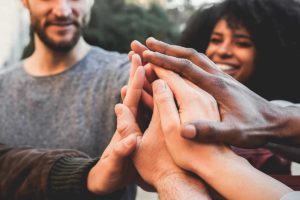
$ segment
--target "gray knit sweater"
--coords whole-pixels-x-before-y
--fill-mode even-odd
[[[14,146],[29,146],[39,148],[51,148],[76,149],[86,153],[91,156],[100,156],[107,145],[115,129],[114,105],[119,101],[120,88],[127,82],[129,67],[129,62],[126,56],[116,53],[108,52],[99,48],[93,47],[87,55],[80,61],[66,71],[57,75],[45,77],[34,77],[26,73],[23,68],[23,61],[17,64],[0,73],[0,142]]]

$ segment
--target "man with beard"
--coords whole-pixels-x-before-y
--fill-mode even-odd
[[[129,64],[127,56],[116,53],[108,52],[100,48],[92,47],[85,42],[81,34],[84,26],[88,23],[93,0],[22,0],[23,5],[29,10],[34,36],[35,50],[30,57],[10,67],[0,73],[0,142],[12,147],[0,146],[0,157],[1,163],[0,178],[0,199],[45,199],[52,195],[56,200],[59,196],[65,199],[87,198],[91,194],[86,182],[88,172],[97,161],[89,159],[87,155],[94,157],[101,155],[108,144],[115,129],[114,106],[119,100],[119,92],[121,87],[126,84],[128,78]],[[126,189],[112,194],[108,199],[134,199],[135,193],[135,187],[130,187]],[[50,149],[75,149],[81,151],[51,150],[36,150],[41,148]],[[95,174],[107,172],[100,166],[95,170]],[[119,188],[108,188],[101,193],[113,192]],[[115,187],[109,175],[105,181],[109,181],[110,186]],[[117,154],[115,161],[127,155]],[[23,149],[24,146],[33,147],[37,149]]]

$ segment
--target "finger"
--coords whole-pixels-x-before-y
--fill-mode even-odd
[[[135,40],[131,43],[131,47],[132,51],[133,51],[137,54],[141,56],[142,56],[142,54],[145,50],[149,49],[147,47],[138,41],[136,40]]]
[[[149,49],[153,51],[158,52],[163,54],[180,58],[188,59],[196,65],[202,68],[206,71],[213,74],[219,74],[223,72],[209,59],[203,54],[202,54],[191,48],[187,48],[175,45],[171,45],[161,41],[155,39],[155,38],[151,37],[146,40],[146,44]]]
[[[141,97],[142,101],[143,102],[145,106],[151,110],[153,110],[153,96],[149,94],[149,93],[144,90],[143,89]],[[123,86],[121,90],[121,96],[123,102],[124,100],[124,99],[126,96],[127,90],[127,86]]]
[[[140,130],[136,122],[135,118],[133,114],[129,109],[129,108],[122,104],[117,104],[115,107],[115,111],[117,118],[117,131],[122,138],[126,137],[131,134],[141,135]]]
[[[133,153],[136,148],[137,144],[137,136],[132,134],[123,139],[118,143],[114,146],[112,155],[111,156],[111,162],[117,165],[118,163],[122,163],[124,159],[125,158],[126,158]]]
[[[126,95],[123,104],[130,108],[131,112],[135,115],[133,116],[137,116],[138,105],[140,100],[143,88],[145,77],[145,72],[144,68],[140,66],[140,67],[137,68],[136,73],[135,73],[131,83],[132,84],[128,86]]]
[[[158,77],[166,82],[168,86],[174,94],[178,104],[179,104],[179,106],[183,104],[185,100],[189,93],[192,93],[192,88],[185,82],[183,78],[182,78],[177,74],[171,71],[160,68],[156,66],[152,65],[153,70],[154,70]]]
[[[178,128],[179,128],[180,122],[178,111],[171,91],[168,87],[163,80],[158,80],[153,83],[154,98],[155,104],[158,110],[159,115],[161,122],[162,129],[165,134],[175,132],[177,127]]]
[[[145,72],[145,76],[143,89],[150,94],[152,94],[152,87],[150,83],[146,77],[146,70]]]
[[[146,107],[150,109],[151,110],[153,110],[154,104],[153,106],[154,101],[153,103],[153,97],[151,95],[144,91],[142,91],[142,101]]]
[[[148,61],[153,64],[158,66],[175,72],[185,77],[196,85],[214,96],[215,98],[224,92],[222,87],[226,85],[222,78],[218,77],[207,72],[193,64],[191,61],[170,56],[165,55],[157,52],[152,52],[147,50],[143,53],[143,57]]]
[[[133,79],[136,71],[139,66],[143,66],[142,65],[141,57],[137,54],[133,54],[132,57],[131,67],[130,72],[128,84],[130,86]]]
[[[146,77],[149,82],[149,83],[153,83],[154,81],[158,79],[158,78],[153,69],[151,66],[151,64],[146,64],[144,67],[144,68],[146,72]]]
[[[238,133],[235,129],[230,127],[229,125],[224,122],[217,122],[202,120],[200,120],[193,123],[186,124],[182,127],[181,136],[187,139],[191,139],[200,142],[220,142],[238,146],[242,143],[244,144],[243,138],[241,133]]]
[[[126,84],[125,87],[124,85],[121,89],[121,93],[120,91],[122,100],[123,102],[124,100],[125,99],[128,87]]]
[[[132,56],[136,53],[134,51],[130,51],[128,54],[128,58],[131,62],[132,60]]]

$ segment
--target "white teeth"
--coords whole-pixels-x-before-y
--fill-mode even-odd
[[[236,68],[234,67],[229,65],[223,64],[217,64],[218,67],[223,71],[229,70],[233,70]]]

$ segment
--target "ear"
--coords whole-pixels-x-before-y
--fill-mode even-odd
[[[28,0],[21,0],[22,3],[24,7],[28,9],[29,8],[29,4]]]

